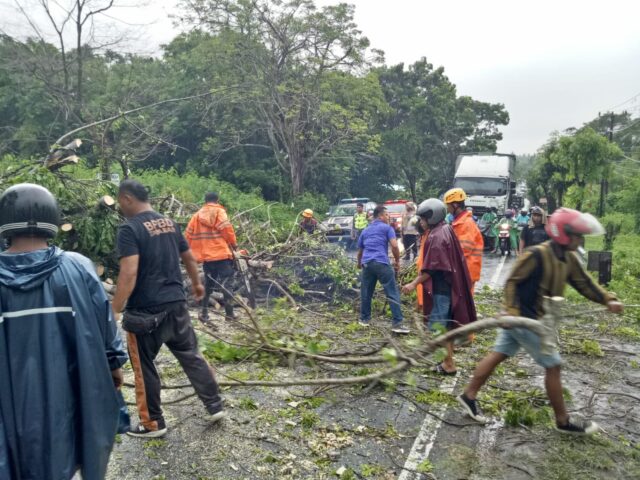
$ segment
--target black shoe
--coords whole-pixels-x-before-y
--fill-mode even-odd
[[[588,435],[596,432],[601,429],[598,424],[594,422],[578,418],[574,420],[569,419],[566,424],[562,425],[556,424],[556,429],[561,432],[565,433],[581,435]]]
[[[167,428],[162,423],[162,428],[155,430],[150,430],[143,426],[144,425],[139,424],[139,425],[125,433],[130,436],[145,438],[156,438],[164,436],[167,432]]]
[[[458,402],[469,416],[476,421],[483,424],[487,423],[488,419],[483,415],[478,402],[479,401],[470,399],[463,393],[456,398]]]

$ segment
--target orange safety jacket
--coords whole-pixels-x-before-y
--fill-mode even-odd
[[[234,229],[229,220],[226,212],[223,206],[217,203],[207,203],[192,217],[187,227],[185,234],[186,239],[197,261],[201,263],[206,262],[230,259],[233,258],[231,247],[236,247],[237,242]]]
[[[482,235],[472,217],[471,211],[462,211],[453,221],[451,225],[459,241],[463,251],[469,272],[471,280],[474,283],[480,279],[482,264],[482,259],[484,244]]]
[[[420,237],[420,241],[419,254],[416,259],[417,273],[419,276],[424,262],[424,253],[426,241],[428,236],[428,231]],[[416,288],[417,297],[418,311],[422,312],[423,306],[423,292],[422,283],[419,283]]]

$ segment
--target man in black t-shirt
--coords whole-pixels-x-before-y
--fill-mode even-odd
[[[521,233],[520,240],[520,252],[522,252],[525,248],[540,244],[548,240],[549,238],[545,230],[544,212],[541,207],[536,206],[531,209],[531,222],[529,225],[525,226]]]
[[[177,224],[153,210],[148,199],[148,193],[144,186],[134,180],[126,180],[120,184],[118,202],[127,222],[120,226],[117,239],[117,249],[120,262],[120,271],[112,306],[116,316],[126,308],[126,313],[151,316],[161,314],[166,316],[155,330],[144,335],[127,332],[127,342],[135,379],[136,402],[141,423],[127,434],[139,437],[161,437],[167,432],[162,412],[160,398],[160,380],[153,361],[164,343],[179,361],[196,392],[214,421],[223,417],[224,413],[218,387],[211,368],[200,353],[187,305],[180,266],[181,259],[192,282],[192,292],[196,300],[203,299],[204,287],[201,283],[196,262]]]

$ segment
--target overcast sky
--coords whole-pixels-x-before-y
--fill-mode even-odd
[[[385,51],[387,64],[411,63],[423,56],[436,66],[442,65],[451,81],[457,85],[459,93],[484,101],[504,103],[511,117],[510,125],[503,129],[504,138],[499,147],[500,152],[532,153],[543,144],[552,131],[580,125],[611,108],[630,110],[640,116],[640,95],[628,102],[640,92],[640,0],[581,1],[573,0],[350,0],[356,7],[356,21],[373,46]],[[176,0],[151,0],[145,8],[120,8],[113,15],[137,26],[129,26],[138,32],[137,49],[152,51],[160,44],[169,42],[177,32],[170,19]],[[318,5],[339,3],[333,0],[315,0]],[[7,15],[0,14],[5,28]],[[14,28],[19,18],[13,16]],[[128,0],[129,6],[138,2]]]

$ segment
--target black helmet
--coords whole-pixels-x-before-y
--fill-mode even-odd
[[[54,197],[46,188],[35,184],[23,183],[8,188],[0,197],[0,238],[10,238],[16,235],[31,235],[52,238],[56,235],[60,221],[60,215],[57,203]]]
[[[431,198],[420,203],[416,212],[417,215],[424,218],[428,225],[432,226],[439,223],[445,219],[447,212],[446,205],[440,200],[435,198]]]
[[[538,206],[534,206],[531,211],[532,216],[534,214],[544,215],[542,214],[544,213],[542,209],[542,208]]]

